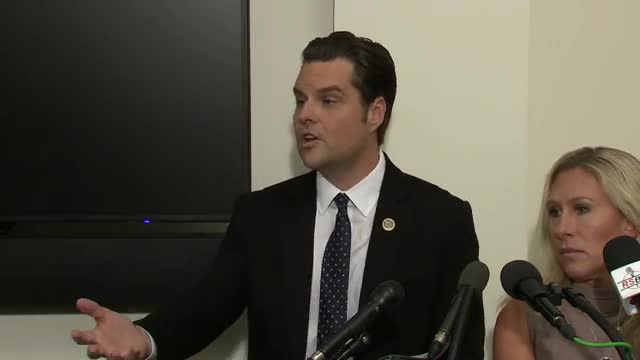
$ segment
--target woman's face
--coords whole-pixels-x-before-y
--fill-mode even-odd
[[[588,172],[580,168],[576,168],[559,173],[551,186],[546,205],[550,233],[555,254],[564,272],[572,281],[589,283],[594,286],[608,286],[611,282],[604,263],[603,254],[603,248],[608,241],[618,236],[624,235],[637,237],[637,231],[634,225],[630,222],[613,206],[596,178]]]

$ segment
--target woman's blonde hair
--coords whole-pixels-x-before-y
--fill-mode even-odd
[[[531,246],[532,253],[530,254],[532,261],[541,271],[545,282],[553,281],[563,284],[567,284],[569,280],[563,272],[552,249],[550,234],[548,212],[546,206],[546,202],[552,185],[559,174],[565,171],[579,168],[594,176],[613,205],[630,222],[640,229],[640,161],[629,153],[617,149],[605,147],[584,147],[565,154],[556,161],[546,178],[538,219]],[[634,320],[635,317],[630,317],[622,325],[622,334],[626,341],[630,341],[635,351],[640,350],[640,320]]]

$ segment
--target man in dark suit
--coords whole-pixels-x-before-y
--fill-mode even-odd
[[[310,42],[303,52],[303,63],[294,87],[296,106],[293,119],[299,154],[311,172],[242,197],[237,201],[228,230],[215,262],[193,291],[181,297],[175,305],[154,312],[136,323],[89,300],[79,299],[77,308],[95,318],[97,325],[93,330],[71,332],[76,342],[88,345],[88,356],[115,359],[184,359],[206,347],[247,309],[249,325],[249,358],[304,359],[332,336],[369,300],[369,294],[383,281],[393,279],[403,285],[407,296],[401,305],[381,318],[369,329],[374,342],[356,359],[376,359],[386,354],[417,354],[425,352],[447,311],[455,293],[459,275],[466,264],[478,259],[478,246],[470,205],[434,185],[402,172],[380,148],[389,123],[396,90],[395,66],[389,52],[379,44],[346,32],[337,32]],[[460,359],[483,359],[484,325],[481,301],[477,301],[465,336]]]

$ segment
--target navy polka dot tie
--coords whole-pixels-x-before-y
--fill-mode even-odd
[[[320,291],[318,329],[318,346],[342,329],[347,319],[347,295],[349,279],[349,269],[351,246],[351,227],[347,212],[348,196],[343,193],[340,193],[333,199],[338,209],[334,229],[326,246],[322,262]]]

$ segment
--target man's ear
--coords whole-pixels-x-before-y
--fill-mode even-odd
[[[386,102],[382,96],[379,96],[368,106],[367,123],[371,132],[377,131],[378,127],[383,123],[386,112]]]

